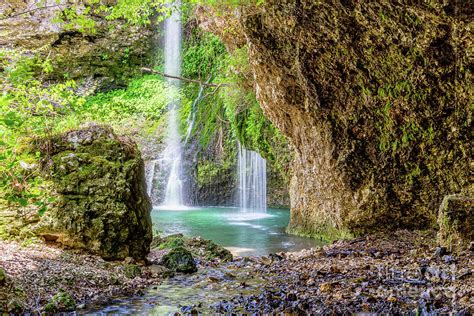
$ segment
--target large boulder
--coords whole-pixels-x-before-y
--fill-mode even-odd
[[[469,106],[473,98],[470,47],[472,6],[451,1],[409,2],[314,1],[268,0],[259,6],[245,9],[240,18],[248,44],[251,64],[254,74],[257,97],[267,117],[290,139],[295,151],[290,189],[291,201],[291,217],[289,231],[302,234],[317,235],[330,239],[380,230],[389,230],[401,227],[414,229],[436,227],[437,209],[445,195],[461,192],[469,183],[471,118]]]
[[[59,243],[66,247],[85,249],[101,256],[105,259],[122,259],[129,257],[144,259],[148,252],[152,238],[151,203],[147,195],[144,173],[144,165],[136,144],[128,138],[115,135],[111,128],[103,126],[92,126],[37,141],[37,145],[43,156],[44,171],[52,181],[52,187],[58,195],[57,200],[51,208],[47,210],[34,230],[39,235],[50,241]]]

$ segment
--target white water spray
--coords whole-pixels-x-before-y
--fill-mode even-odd
[[[182,208],[184,204],[182,170],[182,164],[183,154],[181,140],[178,127],[179,123],[178,114],[179,100],[168,100],[169,104],[168,121],[168,130],[166,142],[166,148],[163,154],[163,160],[169,172],[169,176],[166,187],[163,206],[170,209],[177,209]],[[174,76],[180,76],[181,68],[181,42],[182,32],[180,11],[174,9],[171,15],[165,22],[164,27],[164,41],[165,73]],[[179,80],[167,79],[169,83],[179,87]],[[178,0],[174,3],[179,7],[181,2]]]
[[[261,157],[257,152],[247,150],[239,144],[238,149],[238,161],[239,183],[239,204],[241,210],[247,212],[247,211],[258,212],[266,212],[267,207],[266,196],[266,160]]]

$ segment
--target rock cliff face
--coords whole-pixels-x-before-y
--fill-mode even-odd
[[[80,32],[78,27],[65,28],[63,24],[53,22],[61,7],[54,1],[45,1],[40,4],[47,8],[37,10],[36,4],[38,1],[29,0],[23,1],[11,1],[0,4],[0,48],[11,48],[27,52],[36,51],[41,51],[45,58],[47,56],[52,60],[55,71],[51,74],[51,79],[56,80],[73,79],[78,80],[84,89],[97,90],[107,90],[126,85],[127,79],[137,72],[140,66],[149,64],[153,39],[151,28],[126,26],[122,21],[107,21],[102,17],[91,15],[90,17],[95,23],[95,32]],[[75,4],[80,8],[80,1]]]
[[[246,10],[241,14],[241,23],[248,42],[257,95],[265,114],[291,141],[296,150],[290,192],[292,209],[289,231],[298,233],[336,238],[349,234],[397,228],[428,228],[435,224],[439,206],[445,195],[468,190],[471,118],[469,106],[473,99],[472,80],[472,60],[468,57],[472,49],[472,7],[462,3],[434,1],[403,4],[399,2],[315,1],[269,0],[259,7]]]
[[[53,207],[46,212],[33,230],[48,241],[54,241],[66,247],[86,249],[101,256],[105,259],[123,259],[127,257],[142,259],[147,255],[152,238],[151,203],[147,195],[144,173],[144,165],[137,147],[129,138],[116,136],[109,127],[93,126],[38,141],[38,146],[42,153],[45,171],[54,183],[53,187],[59,196]]]

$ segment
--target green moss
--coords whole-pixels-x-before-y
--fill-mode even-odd
[[[208,241],[208,243],[205,249],[206,253],[206,254],[205,258],[208,260],[212,260],[216,258],[217,258],[225,262],[228,262],[233,260],[233,256],[231,252],[223,247],[218,245],[211,241]]]
[[[292,227],[288,226],[286,230],[288,234],[296,235],[298,236],[312,238],[326,243],[330,243],[337,240],[345,240],[354,238],[356,236],[347,229],[337,229],[330,225],[326,225],[317,229],[314,227],[304,229],[300,227]]]
[[[178,247],[173,249],[167,254],[162,258],[162,264],[169,269],[177,272],[190,273],[196,272],[197,268],[192,255],[190,251],[183,247]]]
[[[76,303],[71,294],[62,290],[61,290],[56,294],[54,295],[44,307],[43,311],[50,313],[62,312],[67,311],[71,311],[75,310],[76,306]]]
[[[185,243],[183,239],[184,237],[180,235],[178,236],[171,236],[166,238],[162,241],[158,247],[160,249],[170,249],[178,247],[183,247]]]

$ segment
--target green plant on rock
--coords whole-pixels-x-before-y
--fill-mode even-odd
[[[50,133],[52,124],[56,118],[70,113],[72,108],[81,106],[84,100],[74,94],[75,82],[71,81],[55,84],[44,84],[44,77],[53,70],[49,59],[12,50],[0,50],[0,85],[4,93],[0,96],[0,195],[0,204],[21,208],[27,215],[35,212],[40,215],[45,211],[48,203],[52,202],[52,198],[48,195],[47,184],[38,174],[38,153],[28,145],[32,135],[45,135]]]
[[[76,303],[74,299],[71,294],[65,291],[61,290],[59,290],[49,301],[43,308],[44,312],[51,313],[63,312],[67,311],[71,311],[75,310],[76,306]]]
[[[124,273],[126,277],[132,279],[136,277],[141,275],[141,271],[140,267],[134,264],[129,264],[124,266]]]
[[[171,249],[179,247],[183,247],[185,243],[183,239],[183,236],[179,235],[177,236],[170,236],[166,238],[163,240],[162,241],[158,247],[160,249]]]

